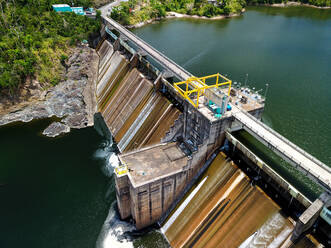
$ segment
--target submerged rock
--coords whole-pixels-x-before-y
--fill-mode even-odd
[[[56,122],[47,127],[43,134],[54,137],[64,132],[69,132],[71,128],[83,128],[94,124],[93,116],[96,111],[95,86],[97,75],[98,62],[99,58],[95,50],[88,47],[79,47],[74,50],[67,63],[66,80],[61,82],[57,85],[47,90],[41,91],[38,83],[33,81],[31,89],[39,95],[33,95],[27,100],[21,100],[13,105],[11,105],[6,108],[4,103],[0,108],[0,126],[13,122],[19,121],[28,122],[34,119],[40,119],[54,116],[62,118],[61,122]]]

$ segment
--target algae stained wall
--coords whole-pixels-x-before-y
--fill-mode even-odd
[[[96,92],[98,105],[98,110],[103,117],[105,122],[112,134],[121,152],[137,149],[147,145],[159,143],[178,117],[181,112],[176,108],[163,96],[159,92],[155,90],[154,83],[151,79],[145,76],[125,54],[124,55],[119,51],[114,51],[113,46],[106,39],[97,50],[100,57],[99,68],[99,73]]]
[[[279,247],[290,235],[293,229],[293,225],[288,219],[283,217],[280,213],[280,208],[257,187],[251,185],[246,175],[231,162],[227,161],[223,155],[219,154],[208,169],[204,174],[201,180],[202,184],[196,193],[186,205],[178,207],[165,223],[162,229],[166,236],[172,247],[238,247],[246,241],[246,245],[241,247]]]

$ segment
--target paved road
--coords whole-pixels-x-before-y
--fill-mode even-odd
[[[116,0],[112,2],[99,8],[100,12],[101,10],[101,15],[105,17],[111,12],[108,12],[108,10],[120,4],[121,0]]]
[[[261,139],[269,144],[270,148],[273,147],[273,150],[282,155],[283,158],[287,159],[295,166],[299,166],[305,171],[319,184],[330,191],[331,185],[331,169],[321,162],[304,151],[270,128],[247,113],[245,113],[242,111],[234,111],[233,114],[237,121],[241,122],[247,130],[253,132],[257,138]]]
[[[107,23],[112,26],[124,36],[128,39],[134,43],[141,49],[145,51],[148,55],[152,57],[158,62],[165,68],[166,68],[180,79],[182,80],[186,80],[188,78],[192,76],[192,74],[188,72],[173,61],[154,48],[144,41],[131,32],[121,25],[112,19],[107,17],[107,10],[105,9],[110,8],[105,6],[104,6],[102,11],[104,11],[102,15],[102,16]],[[110,3],[109,5],[106,6],[110,6]]]

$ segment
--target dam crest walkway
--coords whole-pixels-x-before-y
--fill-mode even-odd
[[[246,112],[242,111],[238,108],[238,110],[233,112],[232,114],[236,121],[240,123],[246,131],[247,131],[273,151],[312,179],[325,189],[330,191],[331,185],[331,169],[324,164],[323,163],[306,152],[269,127]]]

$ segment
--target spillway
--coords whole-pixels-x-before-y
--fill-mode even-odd
[[[157,143],[159,143],[169,129],[174,123],[179,116],[180,111],[176,108],[163,96],[155,90],[153,82],[135,67],[130,62],[127,58],[118,51],[114,51],[112,46],[106,39],[98,50],[100,56],[99,69],[99,74],[96,93],[97,94],[98,110],[102,115],[105,122],[112,134],[121,152],[128,151]]]
[[[206,180],[192,199],[174,220],[170,216],[163,226],[163,231],[172,247],[280,247],[285,242],[292,232],[294,227],[292,223],[280,213],[280,208],[267,196],[257,187],[251,185],[249,178],[231,162],[227,160],[223,154],[219,154],[208,169],[204,174],[201,180]],[[180,205],[173,213],[174,214],[180,209]],[[171,224],[167,223],[171,220]]]

